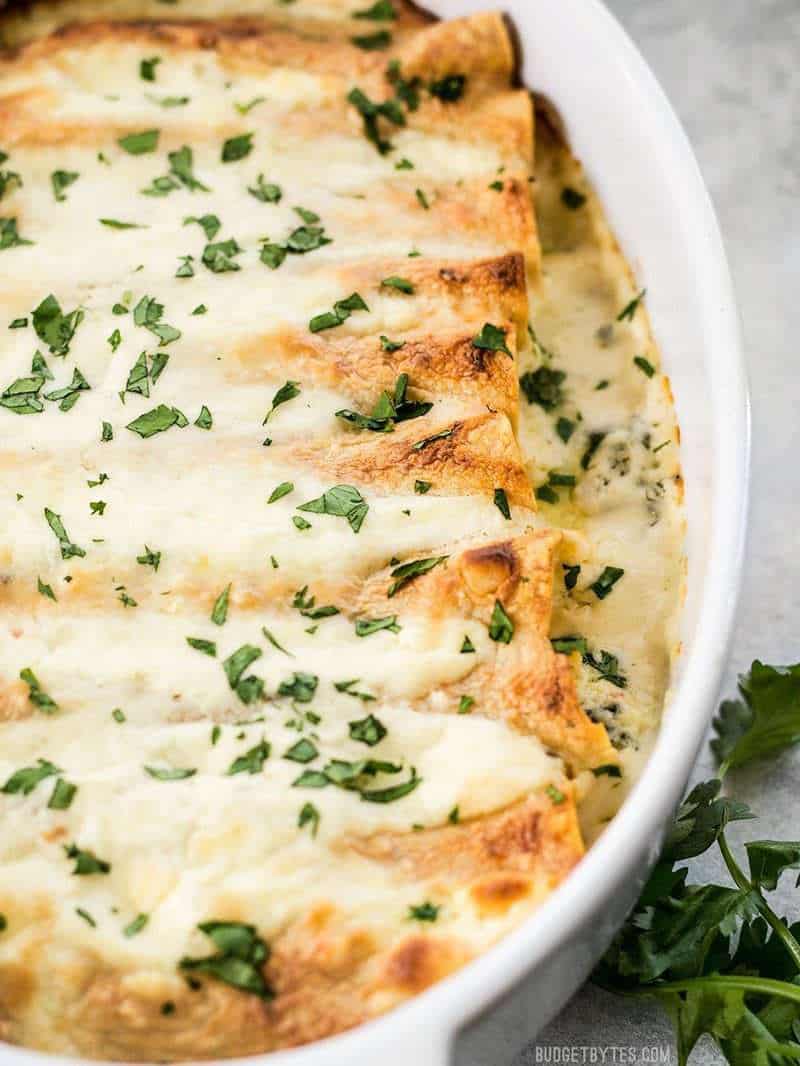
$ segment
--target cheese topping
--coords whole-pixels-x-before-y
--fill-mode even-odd
[[[643,306],[578,165],[542,120],[536,181],[541,258],[532,203],[531,104],[510,86],[512,55],[503,21],[487,15],[437,28],[398,0],[355,11],[337,0],[281,5],[263,22],[261,4],[194,4],[196,23],[166,18],[162,4],[66,2],[4,22],[11,43],[41,36],[0,62],[0,239],[1,419],[0,568],[0,1037],[59,1052],[154,1060],[245,1053],[323,1036],[385,1009],[491,945],[555,886],[582,854],[575,803],[589,840],[612,814],[637,773],[665,699],[681,575],[678,434]],[[198,1027],[183,1045],[153,1023],[153,1006],[217,994],[218,984],[276,1002],[256,1024]],[[293,980],[329,982],[337,950],[357,1013],[321,1009],[294,1031]],[[192,960],[209,954],[208,922],[237,923],[275,947],[272,962],[228,950],[185,991]],[[46,956],[52,953],[65,1018],[43,1006]],[[164,19],[164,32],[151,34],[146,23],[91,23],[91,18]],[[414,930],[430,931],[436,965],[418,956]],[[11,1002],[22,966],[31,994]],[[247,15],[251,22],[214,23],[213,15]],[[87,23],[44,37],[73,18]]]

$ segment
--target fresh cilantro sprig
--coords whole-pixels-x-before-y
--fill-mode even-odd
[[[635,907],[593,975],[598,984],[623,994],[658,999],[674,1020],[681,1066],[702,1036],[710,1035],[732,1066],[800,1060],[800,922],[792,923],[777,913],[768,898],[785,872],[800,869],[800,841],[752,840],[744,844],[747,869],[738,860],[725,833],[728,823],[755,818],[748,806],[722,795],[723,779],[730,770],[800,743],[800,665],[776,668],[756,661],[739,682],[740,700],[724,701],[714,722],[715,737],[710,744],[719,764],[719,778],[698,784],[681,804],[658,861]],[[691,870],[684,863],[717,846],[733,885],[687,883]]]

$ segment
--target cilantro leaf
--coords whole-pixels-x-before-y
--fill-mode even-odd
[[[263,740],[261,742],[234,760],[228,770],[226,775],[230,776],[242,773],[253,775],[260,773],[270,753],[270,744]]]
[[[221,161],[225,163],[238,161],[249,155],[253,147],[252,140],[255,134],[251,132],[236,136],[225,140],[221,153]]]
[[[75,332],[84,317],[84,311],[79,308],[64,315],[57,299],[51,293],[32,311],[32,322],[37,336],[49,346],[49,351],[58,356],[65,356],[69,351],[69,347]]]
[[[54,197],[57,202],[62,202],[66,200],[66,196],[64,190],[76,181],[80,175],[78,172],[72,172],[58,169],[52,172],[50,178]]]
[[[263,975],[263,967],[269,957],[269,947],[258,935],[254,926],[238,922],[218,921],[209,921],[199,924],[198,929],[211,939],[217,951],[212,955],[200,958],[185,957],[180,960],[180,969],[192,973],[201,973],[212,977],[241,991],[252,994],[264,1000],[272,999],[274,993]]]
[[[713,723],[715,738],[710,745],[719,763],[726,768],[738,767],[755,759],[779,752],[800,741],[800,664],[786,667],[774,667],[755,660],[748,674],[739,677],[740,699],[723,702]]]
[[[298,510],[306,512],[336,516],[345,518],[354,533],[358,533],[368,512],[369,506],[364,499],[358,489],[347,485],[336,485],[327,491],[321,496],[298,506]]]
[[[264,419],[262,425],[266,424],[276,409],[278,407],[299,395],[301,391],[298,381],[287,381],[277,390],[272,399],[270,409]]]
[[[0,792],[7,794],[19,794],[26,796],[30,794],[40,782],[51,776],[57,775],[61,772],[59,768],[45,759],[39,758],[36,766],[22,768],[14,772],[0,789]]]
[[[20,672],[20,679],[26,683],[28,687],[28,698],[30,702],[44,713],[51,714],[59,710],[59,706],[42,687],[39,680],[30,668],[23,668]]]
[[[282,190],[280,186],[276,184],[266,182],[263,173],[259,173],[255,186],[248,186],[247,191],[258,200],[264,203],[279,203],[282,197]]]
[[[84,549],[71,542],[60,516],[45,506],[44,511],[45,519],[58,540],[62,559],[66,560],[73,557],[84,557],[86,553]]]
[[[437,566],[445,562],[450,556],[445,556],[428,558],[415,560],[399,565],[392,570],[390,576],[395,579],[390,585],[386,597],[391,598],[399,591],[416,578],[429,572]]]
[[[359,293],[355,292],[349,296],[335,303],[332,311],[323,313],[315,316],[309,321],[309,330],[314,333],[336,327],[344,323],[355,310],[370,311],[367,305]]]
[[[352,18],[376,21],[391,21],[396,19],[397,15],[391,0],[378,0],[369,7],[353,13]]]
[[[160,404],[155,408],[139,416],[127,424],[126,428],[146,439],[158,433],[163,432],[176,425],[181,428],[187,424],[187,420],[179,409]]]
[[[489,636],[493,641],[506,644],[510,644],[515,631],[514,623],[505,610],[500,600],[495,600],[494,606],[488,629]]]
[[[157,128],[129,134],[118,139],[117,143],[123,150],[132,155],[139,155],[155,151],[157,147],[160,132]]]

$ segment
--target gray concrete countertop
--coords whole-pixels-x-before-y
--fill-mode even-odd
[[[753,463],[750,535],[738,618],[724,692],[733,694],[736,677],[756,657],[775,664],[800,661],[800,470],[795,451],[800,445],[800,111],[800,5],[797,0],[605,0],[643,52],[668,95],[690,137],[717,210],[738,294],[753,403]],[[508,1006],[480,1021],[458,1040],[455,1066],[524,1066],[552,1062],[561,1049],[627,1047],[638,1049],[628,1063],[661,1062],[646,1049],[668,1049],[668,1063],[677,1064],[669,1023],[657,1010],[617,999],[587,985],[533,1043],[524,1008],[538,995],[534,981],[527,983]],[[763,767],[737,774],[730,784],[759,815],[758,837],[798,838],[797,797],[800,780],[800,751],[783,757],[765,773]],[[721,1061],[713,1048],[699,1048],[691,1059],[698,1064]],[[695,779],[713,775],[710,761],[705,753],[695,769]],[[709,860],[699,874],[723,878],[721,868]],[[615,1066],[610,1056],[603,1066]]]

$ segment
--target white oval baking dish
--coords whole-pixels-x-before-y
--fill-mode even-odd
[[[674,391],[682,440],[682,461],[686,483],[688,594],[683,616],[683,647],[659,741],[642,777],[614,821],[556,894],[526,923],[487,954],[393,1013],[351,1032],[298,1050],[236,1061],[244,1066],[344,1066],[376,1062],[383,1066],[446,1066],[454,1034],[464,1023],[505,995],[524,974],[537,977],[536,1001],[526,1003],[531,1038],[550,1019],[585,978],[634,901],[659,848],[662,830],[684,787],[715,704],[736,604],[746,521],[749,450],[749,407],[733,291],[713,209],[686,137],[657,82],[633,44],[599,0],[503,0],[521,40],[524,82],[552,99],[564,118],[572,147],[583,162],[640,284],[647,287],[649,312]],[[445,18],[487,9],[492,0],[430,0],[425,6]],[[1,1066],[43,1066],[67,1061],[2,1045]]]

